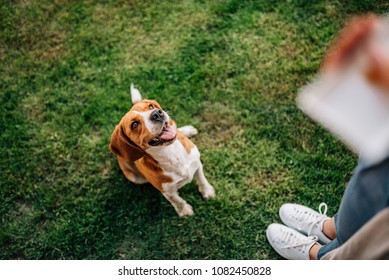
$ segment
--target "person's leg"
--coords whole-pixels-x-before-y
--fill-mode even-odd
[[[389,158],[375,165],[369,165],[361,161],[358,166],[346,189],[338,212],[334,219],[336,238],[328,244],[321,247],[318,251],[318,259],[332,250],[340,246],[345,242],[360,228],[377,213],[389,205]]]
[[[325,235],[330,239],[332,240],[336,238],[336,234],[335,219],[334,217],[333,217],[329,219],[324,221],[323,224],[323,228],[322,230]]]
[[[314,244],[310,249],[309,254],[310,260],[317,260],[318,254],[319,251],[322,246],[323,245],[318,244]]]
[[[325,235],[330,239],[332,240],[336,239],[336,235],[335,218],[333,217],[323,222],[323,228],[322,230]],[[310,259],[313,260],[317,260],[319,251],[321,249],[322,245],[318,244],[314,244],[311,248],[309,252]],[[327,247],[327,249],[332,248],[333,245],[334,247],[335,242],[333,243],[331,247]]]
[[[389,205],[389,158],[376,165],[370,165],[360,162],[354,174],[347,187],[338,212],[333,218],[329,218],[303,206],[290,204],[283,205],[280,209],[280,216],[284,223],[290,227],[286,229],[280,225],[269,227],[267,233],[268,240],[274,249],[281,255],[288,259],[296,259],[296,257],[300,257],[308,259],[321,259],[322,256],[339,247],[347,240],[365,223],[378,212]],[[311,240],[316,234],[316,241],[320,234],[322,240],[327,239],[325,246]],[[284,232],[288,232],[292,236],[299,236],[299,242],[292,242]],[[306,248],[309,247],[309,251],[304,255],[299,254],[301,248]],[[295,229],[306,234],[305,239]],[[308,227],[299,227],[306,224]]]
[[[358,230],[355,234],[340,247],[324,255],[321,259],[331,260],[329,259],[348,260],[368,260],[389,259],[389,207],[388,207],[378,213]]]

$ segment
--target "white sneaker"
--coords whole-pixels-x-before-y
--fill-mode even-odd
[[[295,229],[308,236],[317,236],[319,241],[324,244],[328,244],[331,240],[322,232],[324,220],[330,219],[326,215],[327,210],[327,206],[324,202],[319,205],[319,212],[305,206],[297,204],[292,204],[288,203],[281,206],[279,210],[279,214],[282,221],[285,225],[291,228]],[[324,206],[324,212],[321,211]]]
[[[316,236],[310,236],[308,237],[291,228],[287,227],[283,225],[274,223],[270,225],[267,229],[266,234],[268,240],[270,244],[277,253],[283,257],[290,260],[310,260],[309,251],[314,244],[318,244]]]

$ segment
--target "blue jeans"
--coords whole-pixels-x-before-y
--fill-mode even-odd
[[[389,155],[386,159],[376,164],[368,164],[362,160],[360,160],[353,176],[348,184],[342,199],[338,212],[335,216],[336,238],[326,245],[322,246],[318,253],[318,260],[330,251],[340,246],[344,243],[360,228],[377,213],[389,205]]]

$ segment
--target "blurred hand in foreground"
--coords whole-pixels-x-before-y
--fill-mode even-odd
[[[329,73],[343,71],[349,67],[359,67],[363,72],[368,81],[386,91],[389,91],[389,20],[385,18],[381,18],[374,15],[368,15],[355,18],[350,21],[335,40],[327,53],[323,63],[323,73]]]

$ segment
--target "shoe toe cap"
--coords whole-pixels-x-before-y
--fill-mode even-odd
[[[290,219],[291,214],[294,212],[294,204],[288,203],[286,203],[281,206],[279,210],[279,215],[281,219],[284,224],[288,224]]]
[[[276,241],[282,231],[284,226],[280,224],[274,223],[272,224],[270,224],[267,229],[266,232],[267,239],[272,243],[272,242]]]

